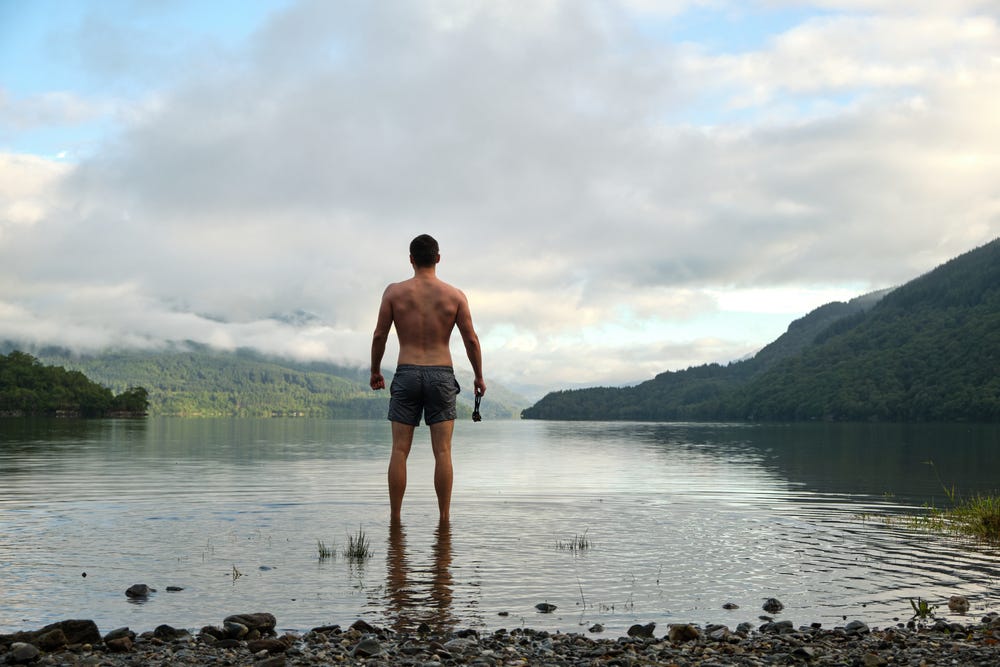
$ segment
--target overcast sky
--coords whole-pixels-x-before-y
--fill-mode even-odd
[[[438,275],[466,291],[483,344],[487,378],[530,393],[573,386],[634,384],[663,371],[747,356],[782,333],[790,321],[825,303],[900,284],[1000,235],[1000,2],[993,0],[651,0],[399,1],[0,0],[0,338],[88,350],[192,340],[224,348],[247,346],[287,356],[366,365],[378,303],[386,284],[409,277],[409,239],[426,231],[442,244]],[[456,336],[456,366],[469,368]]]

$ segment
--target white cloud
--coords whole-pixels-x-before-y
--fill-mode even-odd
[[[5,233],[11,231],[14,226],[32,225],[45,217],[50,208],[48,201],[53,184],[68,171],[67,166],[47,159],[29,155],[16,155],[0,153],[0,244],[2,244]]]

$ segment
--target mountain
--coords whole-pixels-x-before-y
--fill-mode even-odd
[[[28,350],[44,363],[82,372],[88,377],[118,392],[137,385],[148,389],[149,413],[153,415],[212,416],[277,416],[282,415],[385,419],[388,403],[387,391],[373,392],[368,386],[367,369],[317,362],[303,362],[268,356],[252,350],[220,351],[193,343],[184,343],[165,350],[119,350],[90,355],[78,355],[66,349],[44,348]],[[514,418],[528,402],[492,382],[480,408],[484,419]],[[459,418],[471,418],[472,378],[459,374],[459,383],[468,389],[460,394]],[[0,347],[0,351],[25,348],[9,342]]]
[[[633,387],[584,389],[551,393],[521,414],[524,418],[598,420],[681,420],[744,419],[778,421],[819,420],[952,421],[1000,421],[1000,243],[1000,238],[965,254],[896,289],[869,294],[846,303],[828,303],[789,325],[787,332],[750,359],[725,366],[711,364],[663,374]]]
[[[742,408],[745,415],[755,419],[779,420],[806,419],[918,421],[1000,421],[1000,239],[952,260],[893,291],[862,317],[846,318],[828,327],[803,353],[774,366],[747,387]]]

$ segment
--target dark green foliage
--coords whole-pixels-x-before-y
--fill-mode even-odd
[[[689,420],[740,419],[787,421],[807,420],[966,421],[1000,421],[1000,238],[951,261],[892,292],[869,295],[849,302],[825,305],[790,325],[786,333],[751,359],[726,366],[714,364],[665,373],[635,387],[586,389],[549,394],[522,414],[526,419]]]
[[[43,349],[37,354],[45,361],[77,369],[115,389],[124,389],[129,383],[138,383],[149,389],[150,413],[154,415],[211,416],[305,416],[352,419],[386,419],[389,392],[370,390],[368,370],[317,362],[304,362],[272,357],[250,350],[231,352],[217,351],[190,342],[179,347],[163,351],[129,351],[107,352],[92,356],[76,356],[64,349]],[[526,403],[504,400],[502,391],[492,391],[483,404],[484,419],[512,418]],[[459,419],[471,419],[471,391],[464,390],[460,396]],[[463,386],[472,387],[469,379]]]
[[[386,392],[373,393],[366,385],[367,375],[362,379],[360,370],[324,364],[310,364],[274,360],[251,351],[217,352],[201,346],[187,345],[182,349],[161,352],[133,351],[108,352],[95,356],[76,357],[65,351],[45,350],[39,354],[46,360],[81,369],[115,389],[137,381],[149,389],[150,411],[153,415],[215,416],[319,416],[343,418],[384,418],[387,410]]]
[[[0,414],[11,415],[40,416],[64,415],[69,416],[99,417],[115,414],[144,415],[147,407],[147,393],[143,387],[128,388],[116,397],[110,389],[93,382],[80,372],[57,366],[46,366],[33,356],[19,351],[13,351],[0,358]]]
[[[134,387],[125,390],[120,394],[115,397],[111,407],[112,412],[133,413],[131,414],[145,413],[148,409],[149,404],[148,395],[148,391],[143,387]]]

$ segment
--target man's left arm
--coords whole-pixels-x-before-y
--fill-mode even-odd
[[[391,285],[385,289],[380,306],[377,321],[373,337],[371,355],[371,368],[370,385],[373,390],[385,389],[385,381],[381,371],[381,363],[384,355],[389,334],[393,321],[391,301],[389,297]]]

